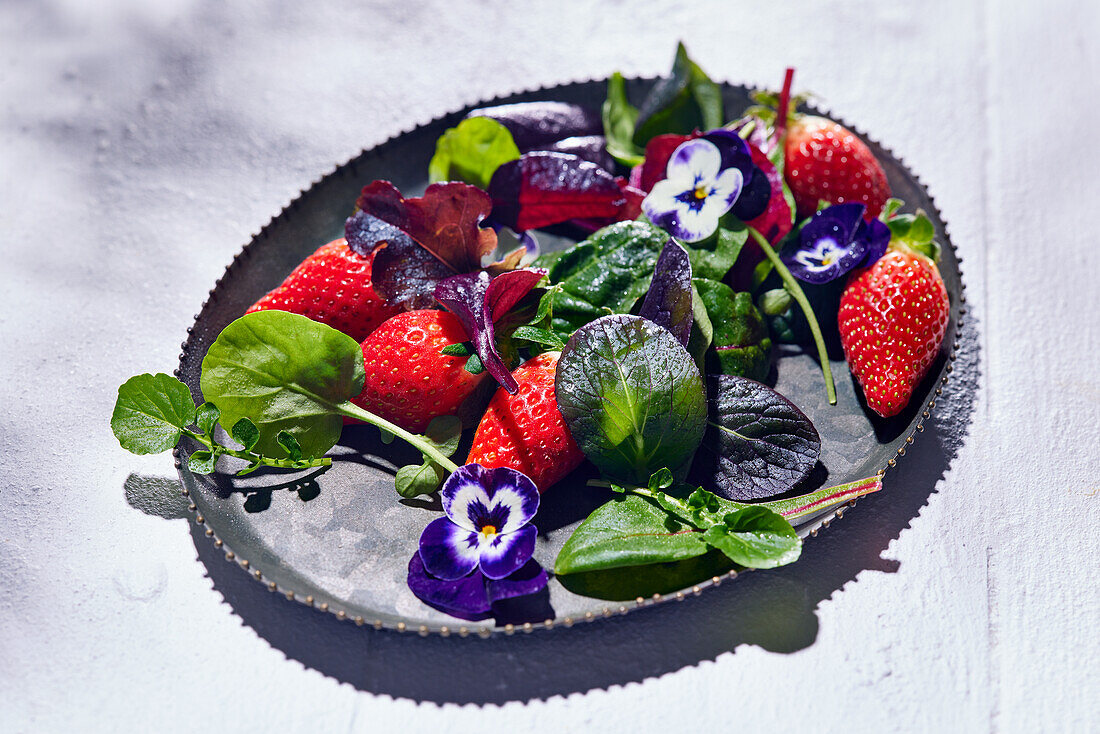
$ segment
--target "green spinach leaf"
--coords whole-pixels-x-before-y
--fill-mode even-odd
[[[455,128],[450,128],[437,140],[435,153],[429,164],[430,183],[459,180],[486,189],[493,174],[500,165],[520,157],[520,152],[509,130],[502,124],[488,117],[473,117],[462,120]]]
[[[244,417],[252,418],[261,432],[255,445],[260,453],[271,456],[287,456],[289,451],[276,439],[280,431],[287,431],[296,439],[303,454],[317,457],[331,449],[340,436],[344,420],[335,408],[360,393],[365,375],[361,348],[352,338],[338,331],[300,315],[277,311],[263,311],[247,315],[229,324],[210,347],[202,363],[201,386],[204,396],[220,408],[222,426],[231,426]]]
[[[711,526],[702,535],[707,543],[721,551],[734,562],[742,566],[753,568],[772,568],[790,563],[798,559],[801,551],[801,541],[792,527],[781,515],[765,507],[748,506],[726,514],[722,523]]]
[[[608,153],[623,166],[632,167],[644,162],[644,153],[632,140],[639,111],[629,103],[626,95],[624,79],[620,72],[615,72],[608,81],[608,95],[602,107],[602,118]]]
[[[772,344],[767,327],[752,300],[751,294],[746,292],[736,293],[725,283],[704,279],[694,279],[693,284],[712,324],[712,342],[714,349],[707,371],[746,377],[759,381],[764,380],[770,370],[770,360]]]
[[[700,374],[689,353],[668,330],[638,316],[614,315],[603,317],[577,330],[564,349],[557,368],[556,391],[559,408],[571,434],[587,457],[612,481],[641,484],[663,466],[679,476],[685,473],[699,444],[706,420],[705,395]]]
[[[682,42],[677,49],[670,76],[658,81],[647,96],[639,111],[633,135],[633,143],[641,148],[656,135],[667,133],[686,134],[697,128],[707,130],[719,127],[724,123],[723,104],[721,90],[688,55]]]

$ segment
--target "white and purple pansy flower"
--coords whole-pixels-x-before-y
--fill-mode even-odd
[[[819,284],[832,281],[846,274],[858,266],[875,262],[884,254],[890,239],[890,229],[878,219],[864,220],[866,206],[858,203],[842,203],[820,210],[801,228],[797,245],[783,249],[781,257],[793,276],[805,282]]]
[[[452,580],[465,577],[478,568],[487,579],[500,580],[526,565],[534,552],[537,530],[530,523],[539,507],[539,493],[533,481],[520,472],[507,468],[487,469],[478,464],[468,464],[460,467],[448,477],[440,491],[445,517],[433,521],[424,529],[419,542],[419,554],[426,572],[439,579]]]
[[[743,189],[744,175],[738,167],[722,168],[723,157],[716,143],[701,138],[687,141],[678,146],[669,159],[666,170],[666,178],[657,182],[642,203],[642,209],[652,223],[663,228],[675,237],[686,242],[695,242],[705,239],[717,229],[720,217],[732,208]]]

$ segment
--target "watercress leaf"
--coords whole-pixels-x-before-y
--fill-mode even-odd
[[[708,379],[709,408],[708,427],[694,468],[702,484],[715,487],[716,494],[737,501],[748,501],[766,498],[789,491],[810,473],[817,461],[820,450],[820,438],[812,423],[799,409],[778,393],[764,385],[746,378],[727,375],[710,375]]]
[[[276,439],[279,444],[286,452],[289,458],[293,461],[299,461],[303,458],[303,454],[300,445],[293,435],[284,430],[276,434]]]
[[[510,393],[515,394],[519,387],[497,350],[494,322],[499,320],[529,292],[545,276],[545,271],[538,269],[512,270],[493,277],[484,271],[454,275],[439,282],[435,291],[435,298],[456,316],[471,339],[480,362],[496,381]]]
[[[188,460],[188,468],[191,473],[205,475],[214,473],[217,455],[210,451],[202,450],[192,453]]]
[[[663,490],[672,486],[674,482],[674,478],[671,472],[668,468],[662,467],[651,475],[647,483],[647,488],[652,491]]]
[[[603,131],[600,115],[594,109],[575,104],[557,101],[535,101],[478,108],[468,113],[467,118],[482,117],[492,118],[507,128],[521,151],[537,149],[565,138],[596,135]]]
[[[642,484],[662,466],[677,474],[685,472],[701,440],[706,418],[705,396],[699,371],[684,347],[666,330],[638,316],[612,315],[601,318],[579,329],[569,340],[559,359],[555,381],[558,405],[569,431],[587,457],[611,480]]]
[[[669,516],[665,511],[651,502],[636,495],[627,494],[616,498],[596,509],[577,528],[566,542],[555,561],[555,574],[563,575],[618,567],[637,566],[681,560],[701,555],[707,551],[707,546],[699,532]]]
[[[197,410],[189,389],[177,379],[166,373],[136,375],[119,387],[117,400],[112,414],[111,427],[122,448],[136,454],[154,454],[169,450],[177,445],[181,436],[181,430],[193,422]]]
[[[460,180],[482,188],[487,187],[493,173],[499,165],[519,157],[520,151],[511,134],[505,126],[493,119],[479,116],[462,120],[456,127],[448,129],[437,141],[434,155],[429,164],[429,177],[431,182]]]
[[[243,417],[233,424],[230,433],[234,440],[241,444],[245,450],[251,450],[255,445],[259,438],[259,430],[253,421],[246,417]]]
[[[494,174],[488,188],[492,201],[494,219],[518,230],[536,229],[576,218],[617,217],[626,199],[614,177],[600,166],[573,155],[553,152],[537,151],[523,154],[519,159],[502,164]]]
[[[462,426],[461,420],[457,416],[448,415],[434,417],[425,430],[424,436],[436,446],[444,456],[452,456],[457,449],[461,438]]]
[[[464,365],[464,369],[470,374],[477,375],[485,371],[485,368],[481,360],[476,353],[475,354],[471,354]]]
[[[737,220],[725,219],[713,237],[695,243],[685,244],[691,262],[693,275],[720,281],[733,266],[748,238],[747,228]]]
[[[220,415],[220,412],[215,405],[209,402],[205,402],[196,409],[195,422],[202,433],[207,435],[211,435]]]
[[[571,333],[576,329],[607,313],[627,313],[648,290],[657,259],[668,238],[667,233],[651,224],[633,221],[615,223],[598,231],[578,246],[558,259],[549,275],[552,283],[560,283],[561,289],[552,296],[553,317],[551,326],[560,333]]]
[[[675,241],[670,240],[664,247],[657,261],[649,289],[642,304],[639,315],[667,329],[686,347],[689,341],[693,321],[692,300],[692,270],[686,250]]]
[[[565,342],[560,335],[552,331],[535,327],[527,326],[520,326],[515,329],[512,334],[512,339],[528,341],[548,348],[554,351],[559,351],[564,348]]]
[[[444,478],[444,471],[432,462],[426,462],[420,465],[412,464],[400,467],[395,476],[395,487],[398,494],[405,498],[409,498],[432,493],[438,489]]]
[[[202,363],[201,386],[204,396],[220,407],[222,424],[231,426],[245,416],[256,422],[260,435],[254,447],[264,456],[279,457],[286,453],[275,437],[284,429],[296,438],[305,456],[318,457],[331,449],[340,436],[344,419],[334,409],[361,392],[365,375],[361,348],[354,339],[330,327],[300,315],[278,311],[261,311],[245,315],[228,325],[210,347]]]
[[[633,137],[638,111],[627,99],[624,79],[621,73],[615,72],[608,81],[608,93],[602,108],[602,118],[603,128],[607,141],[607,151],[620,163],[628,167],[632,167],[643,162],[644,158],[643,154],[633,141]]]
[[[235,473],[237,477],[245,476],[253,472],[258,469],[262,465],[260,461],[256,461],[251,463],[244,468]]]
[[[756,380],[764,380],[770,369],[771,342],[766,325],[747,292],[736,293],[725,283],[704,279],[695,279],[693,283],[713,325],[712,341],[714,349],[709,371],[741,376]]]
[[[772,568],[791,563],[799,558],[801,551],[801,541],[791,525],[779,514],[767,508],[758,506],[748,506],[725,515],[723,524],[711,526],[703,534],[704,541],[721,551],[735,563],[750,568]]]

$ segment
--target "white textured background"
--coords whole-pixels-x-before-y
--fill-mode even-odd
[[[771,2],[331,3],[115,2],[0,2],[0,693],[0,731],[582,731],[742,730],[1100,732],[1100,550],[1096,544],[1100,511],[1100,328],[1095,223],[1100,12],[1094,2]],[[680,37],[714,78],[775,86],[787,64],[799,67],[797,82],[898,153],[932,189],[962,257],[970,304],[963,369],[931,432],[888,478],[887,489],[812,542],[796,567],[748,577],[687,602],[587,627],[498,641],[425,639],[361,630],[264,592],[183,521],[169,456],[139,458],[119,450],[107,426],[117,384],[139,371],[171,371],[190,319],[236,250],[299,190],[361,149],[444,112],[515,89],[623,72],[663,74]]]

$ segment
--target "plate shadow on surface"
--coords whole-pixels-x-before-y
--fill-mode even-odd
[[[253,630],[289,658],[363,691],[420,701],[486,704],[538,699],[635,682],[662,675],[752,644],[777,653],[790,653],[813,645],[818,634],[817,606],[866,571],[897,572],[899,563],[881,555],[922,510],[965,440],[977,396],[979,352],[975,318],[971,314],[962,333],[953,375],[923,433],[886,479],[883,492],[863,498],[854,513],[807,541],[803,557],[790,567],[748,574],[679,603],[661,604],[617,618],[489,639],[427,636],[361,628],[268,591],[214,545],[201,526],[190,525],[196,551],[218,593]],[[147,514],[172,519],[183,517],[176,481],[131,475],[124,486],[127,503]],[[467,671],[461,676],[441,674],[449,669]]]

